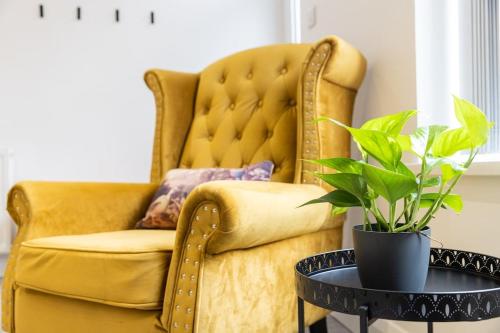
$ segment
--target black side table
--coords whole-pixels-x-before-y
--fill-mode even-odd
[[[500,316],[500,259],[482,254],[449,249],[431,248],[430,267],[426,285],[423,292],[398,292],[382,290],[366,289],[361,286],[355,261],[354,251],[350,249],[331,252],[317,255],[303,259],[296,264],[296,289],[298,296],[298,317],[299,333],[304,333],[304,301],[329,310],[349,314],[360,315],[360,333],[367,333],[369,325],[377,319],[428,322],[428,332],[433,332],[433,322],[480,321]]]

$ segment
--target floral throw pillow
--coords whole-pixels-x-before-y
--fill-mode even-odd
[[[176,229],[177,222],[179,217],[182,206],[189,193],[198,185],[207,182],[218,180],[246,180],[269,181],[274,167],[272,161],[265,161],[243,168],[236,169],[218,168],[192,169],[173,169],[168,171],[164,179],[155,194],[144,218],[137,222],[136,228],[147,229]]]

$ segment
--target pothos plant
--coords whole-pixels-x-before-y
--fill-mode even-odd
[[[329,203],[333,206],[332,213],[337,214],[345,212],[351,207],[362,207],[364,219],[364,230],[395,232],[419,231],[426,227],[440,208],[449,208],[457,212],[461,212],[463,204],[460,196],[452,192],[454,188],[477,154],[479,148],[487,142],[490,129],[493,125],[479,108],[466,100],[454,96],[454,109],[456,118],[461,126],[456,129],[441,125],[434,125],[417,128],[410,136],[401,133],[408,120],[416,115],[417,111],[411,110],[369,120],[359,128],[350,127],[334,119],[323,117],[317,121],[328,121],[349,131],[361,152],[362,160],[338,157],[308,161],[335,170],[335,173],[315,173],[315,176],[334,187],[333,191],[319,198],[303,204]],[[415,173],[401,160],[404,152],[412,154],[417,157],[420,163],[419,171]],[[388,209],[384,214],[378,203],[383,198],[388,202]]]

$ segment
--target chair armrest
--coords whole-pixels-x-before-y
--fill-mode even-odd
[[[12,321],[11,311],[13,296],[13,285],[17,259],[21,243],[27,240],[48,236],[92,233],[128,229],[132,227],[145,211],[158,185],[154,184],[87,183],[39,182],[21,182],[14,186],[9,193],[7,209],[19,228],[11,249],[6,269],[4,274],[2,296],[2,326],[4,330],[13,331],[11,327]]]
[[[26,239],[55,235],[78,234],[119,230],[131,228],[144,212],[158,185],[152,184],[93,183],[37,182],[20,182],[11,189],[8,198],[8,211],[18,226],[28,228]]]
[[[213,203],[218,211],[218,226],[208,241],[206,253],[215,254],[231,250],[248,248],[334,227],[338,225],[330,218],[330,209],[328,204],[311,205],[298,208],[302,203],[326,194],[326,190],[316,185],[294,184],[271,182],[245,181],[215,181],[198,186],[189,196],[182,211],[180,219],[180,224],[187,224],[200,204],[207,202]]]
[[[181,323],[189,328],[194,324],[194,312],[198,290],[198,283],[206,258],[224,252],[241,250],[326,229],[338,227],[342,223],[344,215],[331,219],[327,203],[296,208],[305,202],[325,194],[326,190],[316,185],[291,184],[272,182],[242,181],[214,181],[198,186],[188,197],[182,209],[178,225],[175,244],[166,284],[163,311],[161,318],[163,326],[173,331]]]

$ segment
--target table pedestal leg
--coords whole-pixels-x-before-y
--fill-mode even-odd
[[[433,322],[428,322],[427,325],[427,332],[429,333],[433,333]]]
[[[368,333],[369,320],[368,315],[368,307],[364,305],[359,307],[360,327],[360,333]]]
[[[304,302],[299,296],[298,298],[298,333],[305,333],[304,312]]]

